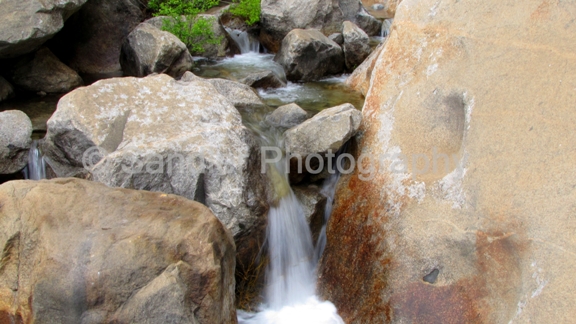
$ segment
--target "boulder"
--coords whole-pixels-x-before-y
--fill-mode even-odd
[[[48,48],[44,47],[36,52],[31,60],[25,60],[19,63],[14,72],[12,80],[15,85],[21,87],[26,90],[34,92],[57,93],[68,92],[78,87],[83,85],[83,80],[76,72],[61,62]]]
[[[349,70],[353,70],[361,64],[370,54],[372,50],[369,45],[369,37],[365,32],[353,23],[347,20],[343,25],[343,33],[344,42],[342,48],[344,53],[346,66]]]
[[[120,55],[123,42],[130,32],[140,24],[145,17],[145,2],[137,0],[91,0],[69,19],[61,32],[51,41],[49,46],[62,61],[75,70],[82,74],[108,76],[112,75],[117,76],[121,75]]]
[[[235,323],[234,288],[235,247],[230,233],[205,206],[179,196],[125,189],[110,188],[102,184],[78,179],[63,178],[46,181],[11,181],[0,186],[0,246],[4,250],[0,275],[0,313],[4,323]]]
[[[0,174],[9,174],[17,172],[21,170],[27,165],[28,159],[28,153],[31,144],[32,124],[27,115],[21,111],[17,110],[7,110],[0,113]]]
[[[259,72],[253,73],[242,79],[238,81],[243,83],[253,88],[259,88],[263,89],[278,88],[284,87],[287,85],[285,81],[278,77],[278,75],[272,71],[263,71]]]
[[[0,75],[0,102],[10,98],[14,97],[14,89],[10,83],[4,78]]]
[[[356,134],[360,126],[362,118],[362,113],[350,104],[343,104],[338,106],[326,109],[301,124],[290,129],[285,132],[285,142],[286,152],[294,155],[298,155],[304,158],[309,155],[317,153],[322,154],[330,150],[335,153],[353,136]]]
[[[384,43],[380,43],[372,52],[350,75],[346,80],[345,84],[349,86],[353,89],[361,93],[365,96],[368,94],[372,73],[375,67],[376,62],[381,53],[384,48]]]
[[[124,41],[121,52],[120,61],[124,75],[142,77],[154,73],[165,73],[173,77],[178,78],[193,67],[193,60],[185,44],[172,34],[161,30],[148,23],[142,23],[133,30]]]
[[[358,160],[363,157],[364,168],[342,178],[338,186],[335,206],[327,228],[327,246],[318,271],[320,295],[334,303],[345,323],[572,323],[576,311],[576,276],[576,217],[576,173],[573,168],[576,157],[576,111],[573,104],[576,95],[576,61],[576,26],[573,15],[574,3],[533,0],[512,3],[493,0],[462,3],[456,0],[403,0],[396,13],[393,30],[376,61],[363,111],[363,121],[354,155]],[[497,12],[514,12],[505,20]]]
[[[261,3],[261,27],[260,39],[264,46],[275,53],[280,49],[282,40],[294,29],[315,29],[319,30],[326,35],[342,31],[342,23],[346,20],[355,21],[358,15],[368,15],[362,7],[362,3],[358,0],[289,0],[285,1],[271,0],[263,0]]]
[[[0,58],[11,58],[32,52],[37,49],[45,42],[61,30],[64,25],[64,21],[84,4],[86,0],[41,1],[37,0],[3,0],[0,15]]]
[[[266,117],[266,121],[270,124],[276,127],[290,128],[298,125],[302,123],[308,119],[308,113],[295,103],[284,105],[277,108],[269,115]]]
[[[94,180],[110,186],[149,190],[175,194],[198,201],[208,206],[223,223],[236,236],[249,231],[263,221],[267,210],[266,179],[260,168],[260,154],[257,142],[249,130],[244,127],[239,113],[230,101],[220,94],[212,84],[202,79],[184,77],[180,82],[164,74],[139,78],[116,78],[99,81],[90,86],[78,89],[60,99],[56,111],[48,121],[48,129],[43,148],[47,162],[59,176],[81,175],[88,173]]]
[[[336,74],[343,72],[344,66],[344,57],[342,49],[339,45],[323,35],[320,31],[312,29],[294,29],[282,41],[282,45],[274,60],[282,66],[285,70],[287,79],[293,81],[310,81],[319,79],[324,76]]]

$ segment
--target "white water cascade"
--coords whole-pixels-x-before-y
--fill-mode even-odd
[[[260,45],[259,41],[250,35],[247,31],[243,31],[234,29],[225,28],[227,32],[234,41],[238,46],[242,54],[253,52],[254,53],[260,53]]]
[[[284,157],[280,162],[269,166],[269,175],[275,188],[277,201],[271,208],[268,215],[267,237],[270,260],[266,275],[265,300],[264,304],[260,306],[258,313],[250,313],[238,311],[239,324],[345,324],[337,313],[336,307],[330,301],[322,301],[315,295],[316,283],[316,258],[309,225],[306,220],[302,206],[290,187],[286,171],[286,161]]]
[[[31,145],[28,156],[28,166],[24,169],[24,173],[25,179],[33,180],[37,180],[46,179],[46,167],[45,160],[40,151],[38,147],[38,143],[35,139]]]

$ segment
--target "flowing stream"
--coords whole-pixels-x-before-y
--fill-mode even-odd
[[[286,323],[311,324],[337,324],[344,323],[338,314],[335,306],[330,301],[322,301],[316,294],[316,267],[326,244],[326,232],[324,224],[317,242],[313,242],[310,227],[305,216],[303,206],[291,189],[288,178],[286,157],[284,155],[278,163],[268,165],[268,174],[274,186],[276,198],[272,204],[268,215],[267,242],[269,257],[263,303],[258,308],[258,312],[250,313],[238,310],[238,319],[240,324],[282,324]],[[349,102],[358,108],[362,107],[363,97],[343,84],[347,76],[339,76],[325,79],[317,82],[299,83],[288,82],[286,87],[275,89],[259,90],[259,94],[266,104],[272,108],[295,102],[312,115],[326,108]],[[281,79],[286,80],[282,67],[273,61],[274,55],[257,53],[260,46],[251,45],[252,52],[244,52],[249,42],[249,35],[235,31],[229,31],[242,50],[243,54],[216,62],[204,62],[194,73],[207,78],[219,77],[234,80],[240,80],[251,73],[263,71],[272,71]],[[273,110],[272,109],[243,114],[245,125],[259,135],[262,145],[283,148],[283,129],[278,129],[267,124],[264,117]],[[327,203],[324,221],[328,221],[331,211],[335,188],[339,176],[334,174],[324,181],[324,185],[321,192],[327,197]]]

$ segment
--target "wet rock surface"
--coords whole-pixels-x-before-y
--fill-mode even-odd
[[[17,172],[23,169],[26,165],[28,161],[28,152],[31,144],[32,124],[27,115],[20,111],[16,110],[0,111],[0,174],[9,174]]]

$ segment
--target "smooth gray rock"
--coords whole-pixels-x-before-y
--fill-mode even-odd
[[[274,110],[271,114],[266,117],[266,121],[272,125],[278,127],[290,128],[300,124],[304,122],[308,117],[308,113],[295,103],[290,104],[281,106]]]
[[[330,150],[335,154],[343,144],[356,134],[360,126],[362,118],[362,113],[350,104],[344,104],[338,106],[326,109],[322,111],[310,119],[299,125],[290,129],[285,132],[285,142],[286,152],[295,155],[300,155],[303,159],[310,154],[318,153],[322,154]]]
[[[206,204],[222,222],[236,236],[250,230],[265,217],[267,207],[265,175],[260,171],[260,153],[256,140],[248,129],[243,126],[239,112],[227,98],[221,95],[211,83],[187,73],[179,82],[165,74],[152,75],[144,78],[121,78],[102,80],[90,86],[78,89],[66,95],[59,101],[57,109],[48,122],[48,129],[43,148],[48,163],[60,177],[89,172],[94,180],[115,187],[123,187],[177,194]]]
[[[344,56],[341,47],[317,30],[313,29],[294,29],[284,39],[280,50],[276,55],[274,60],[283,66],[288,80],[295,81],[310,81],[319,79],[325,76],[341,73],[344,69]]]
[[[31,144],[32,124],[27,115],[21,111],[17,110],[0,111],[0,174],[9,174],[17,172],[21,170],[27,165],[28,159],[28,152]]]
[[[219,94],[227,98],[230,103],[239,110],[259,108],[264,107],[265,105],[260,98],[252,88],[246,84],[224,79],[214,78],[205,80],[213,85]]]
[[[154,73],[165,73],[173,77],[178,78],[193,67],[193,60],[185,44],[172,34],[161,30],[148,23],[142,23],[135,28],[128,36],[122,45],[122,49],[120,57],[120,64],[125,75],[141,77]]]
[[[5,79],[1,76],[0,77],[0,102],[7,99],[12,98],[14,95],[14,90],[11,84]]]
[[[244,78],[238,81],[249,86],[253,88],[258,88],[265,89],[286,87],[286,82],[279,78],[274,72],[270,71],[263,71],[259,72],[253,73]]]
[[[350,70],[352,70],[359,66],[371,53],[371,49],[369,45],[369,37],[365,32],[353,23],[349,21],[345,21],[343,27],[343,34],[344,42],[343,47],[346,67]]]
[[[17,67],[12,78],[14,84],[27,90],[35,92],[58,93],[68,92],[84,84],[81,77],[73,70],[60,61],[49,49],[44,47],[37,51],[32,59]]]
[[[87,0],[48,0],[44,1],[34,0],[1,0],[0,5],[0,58],[8,58],[15,57],[32,52],[37,49],[45,42],[64,27],[64,21],[84,4]]]

